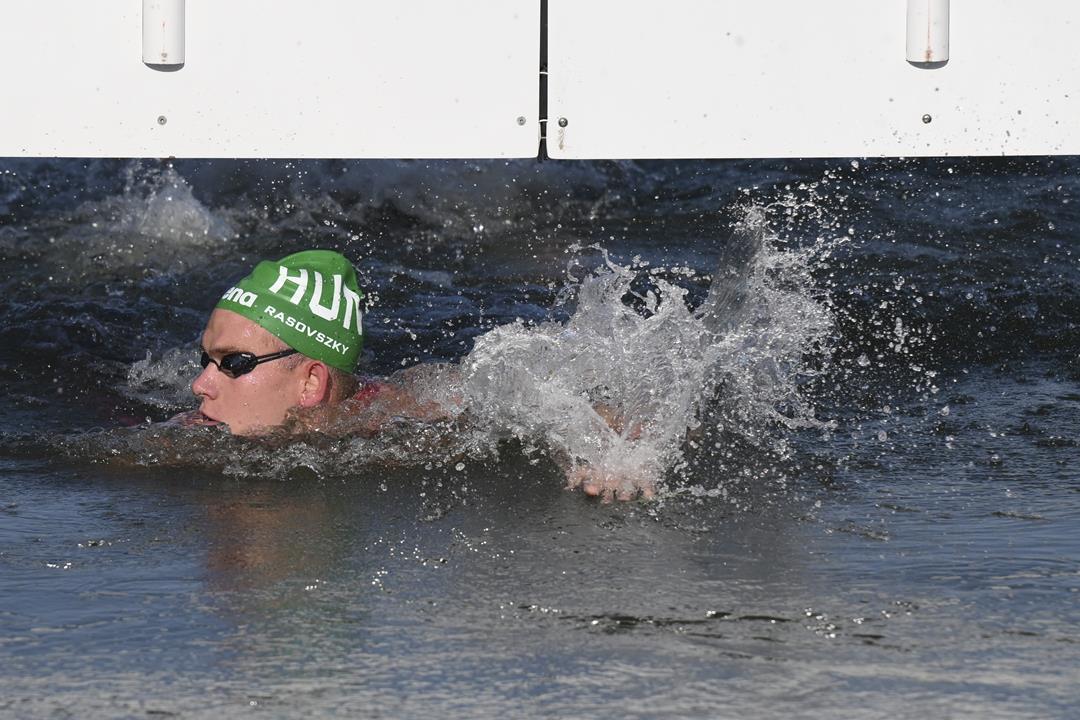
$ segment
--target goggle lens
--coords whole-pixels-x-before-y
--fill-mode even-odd
[[[212,363],[217,367],[220,372],[231,378],[236,378],[252,371],[258,365],[262,363],[296,354],[298,350],[291,349],[283,351],[257,356],[249,352],[234,352],[223,355],[220,361],[214,361],[206,351],[202,351],[200,361],[201,366],[205,368]]]

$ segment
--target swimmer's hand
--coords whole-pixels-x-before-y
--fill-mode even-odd
[[[624,412],[615,406],[601,402],[593,403],[593,409],[613,431],[628,440],[639,440],[643,433],[643,424],[638,420],[627,417]]]
[[[606,467],[584,464],[575,464],[566,469],[567,488],[573,490],[580,489],[589,497],[598,497],[604,502],[610,502],[614,500],[629,501],[639,497],[643,499],[652,499],[656,493],[656,482],[646,470],[617,471]],[[624,441],[636,441],[641,439],[644,429],[643,423],[638,419],[628,415],[619,407],[602,402],[597,402],[592,405],[593,409],[610,430],[621,436]]]
[[[578,465],[567,472],[567,489],[580,489],[589,497],[599,497],[602,502],[610,502],[614,500],[629,501],[639,497],[643,499],[652,499],[656,493],[656,482],[644,474],[637,475],[614,472],[605,468],[587,465]]]

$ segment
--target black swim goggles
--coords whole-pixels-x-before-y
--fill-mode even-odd
[[[249,352],[233,352],[223,355],[220,361],[214,361],[206,351],[202,351],[200,363],[204,369],[212,362],[220,372],[231,378],[236,378],[252,371],[259,364],[286,357],[298,353],[294,348],[283,351],[257,356]]]

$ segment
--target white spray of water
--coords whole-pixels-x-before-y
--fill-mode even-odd
[[[147,237],[199,246],[211,244],[229,236],[232,230],[226,221],[214,214],[194,197],[191,187],[171,166],[164,169],[150,184],[145,196],[137,199],[131,192],[125,194],[126,200],[117,219],[117,229],[132,232]]]
[[[156,360],[148,350],[144,359],[134,362],[128,370],[127,383],[118,388],[123,394],[153,407],[175,411],[192,407],[195,401],[189,386],[200,370],[195,350],[192,345],[167,349]]]
[[[814,250],[778,250],[767,237],[763,212],[753,208],[738,226],[721,266],[715,272],[706,301],[696,309],[688,308],[685,289],[654,276],[654,289],[636,296],[643,308],[638,311],[622,302],[639,272],[605,258],[603,267],[577,286],[577,306],[567,325],[550,323],[530,328],[520,323],[504,325],[481,337],[462,365],[466,404],[473,415],[492,432],[508,434],[526,441],[542,440],[572,468],[590,467],[622,480],[624,492],[656,483],[679,462],[687,432],[697,428],[706,403],[723,403],[732,431],[750,439],[759,433],[775,434],[775,427],[823,427],[800,394],[800,382],[812,372],[806,356],[822,349],[831,325],[830,313],[814,292],[808,267]]]
[[[131,273],[141,278],[146,272],[161,272],[189,266],[192,260],[223,249],[224,243],[236,235],[228,221],[206,207],[194,195],[191,187],[171,166],[146,174],[134,165],[129,167],[125,193],[101,201],[84,203],[76,212],[78,222],[70,224],[63,233],[52,239],[46,261],[55,266],[60,277],[72,275],[85,279],[100,275],[115,277]]]

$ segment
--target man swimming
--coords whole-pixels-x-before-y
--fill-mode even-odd
[[[192,384],[192,391],[200,401],[199,409],[178,419],[185,424],[225,424],[234,435],[257,435],[282,426],[298,431],[359,430],[376,433],[383,424],[397,417],[426,421],[450,420],[463,412],[461,396],[452,393],[437,400],[419,396],[414,378],[419,376],[416,371],[402,371],[389,380],[362,380],[354,374],[363,345],[362,295],[353,266],[342,254],[325,250],[308,250],[274,261],[261,261],[250,274],[228,289],[213,309],[201,338],[201,371]],[[631,499],[618,477],[580,466],[568,469],[568,486],[582,488],[587,494],[608,499]],[[607,408],[596,408],[609,424],[616,426],[619,419]],[[653,488],[644,486],[641,493],[650,497]]]

